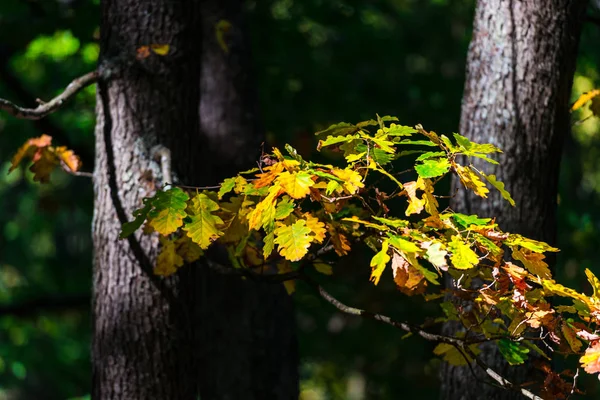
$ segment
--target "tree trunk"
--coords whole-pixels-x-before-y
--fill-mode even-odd
[[[181,184],[194,185],[204,182],[215,184],[225,170],[218,160],[225,160],[234,169],[256,156],[257,129],[250,80],[244,69],[248,66],[247,50],[241,41],[236,47],[233,38],[242,38],[240,12],[241,3],[193,0],[104,0],[102,4],[100,74],[97,108],[95,186],[96,198],[93,231],[95,250],[93,309],[93,399],[182,399],[297,398],[297,364],[294,334],[294,316],[290,300],[280,287],[254,284],[211,274],[203,264],[184,267],[176,276],[162,280],[151,274],[158,246],[156,238],[137,235],[127,240],[118,240],[121,223],[131,219],[131,212],[140,207],[142,199],[164,184],[160,166],[151,154],[157,144],[171,150],[173,175]],[[224,38],[232,41],[226,54],[216,43],[214,22],[230,15],[234,26]],[[170,44],[170,53],[165,56],[137,53],[138,48],[152,44]]]
[[[457,193],[450,202],[454,211],[496,218],[501,229],[551,243],[555,242],[556,229],[557,185],[562,144],[569,131],[568,107],[581,26],[587,1],[583,0],[479,0],[476,7],[473,36],[468,53],[467,72],[459,133],[479,143],[492,143],[504,151],[499,158],[500,166],[494,166],[474,160],[475,167],[494,174],[503,181],[516,202],[516,207],[511,207],[496,191],[491,190],[488,199],[481,199],[462,189],[456,179],[453,184]],[[523,398],[520,394],[504,391],[475,379],[468,368],[445,365],[441,374],[443,399],[510,399]],[[495,344],[490,344],[483,352],[485,361],[507,378],[518,383],[531,380],[531,365],[510,369],[495,350]],[[446,326],[446,333],[453,333],[455,327]]]
[[[199,272],[202,285],[197,302],[200,306],[198,318],[202,321],[199,339],[203,347],[202,368],[198,370],[203,399],[293,399],[298,397],[298,360],[295,337],[295,316],[292,302],[282,284],[260,283],[229,276],[220,275],[206,268],[200,268]],[[202,4],[203,43],[200,113],[200,126],[203,146],[198,161],[205,166],[200,184],[213,185],[243,169],[255,166],[260,154],[260,144],[263,139],[262,131],[257,114],[257,99],[251,74],[248,33],[242,18],[241,0],[205,0]],[[226,22],[232,27],[222,29],[223,36],[220,44],[215,32],[217,26]]]

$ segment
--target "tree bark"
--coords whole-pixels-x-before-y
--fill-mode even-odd
[[[94,184],[96,196],[93,230],[95,248],[93,306],[93,399],[237,399],[297,398],[297,362],[291,301],[280,287],[255,284],[213,274],[202,264],[183,267],[173,278],[159,279],[151,273],[158,247],[157,238],[137,235],[127,240],[118,240],[121,223],[131,219],[131,212],[141,206],[142,200],[164,184],[160,166],[151,153],[157,144],[171,150],[173,176],[182,184],[218,183],[218,179],[255,157],[259,134],[249,75],[245,72],[249,62],[243,41],[235,45],[235,37],[242,38],[241,1],[226,2],[193,0],[104,0],[102,4],[100,74],[98,90]],[[229,15],[238,19],[226,40],[232,40],[228,53],[218,54],[214,22]],[[164,57],[150,52],[147,57],[137,54],[138,48],[152,44],[170,44],[170,53]]]
[[[473,36],[467,57],[467,72],[459,133],[478,143],[492,143],[504,151],[498,158],[500,166],[492,166],[480,161],[473,162],[478,169],[495,174],[503,181],[516,202],[516,207],[511,207],[493,188],[486,200],[465,191],[457,181],[453,181],[452,209],[459,212],[497,218],[500,229],[555,244],[556,229],[557,185],[562,144],[569,131],[569,101],[581,26],[587,4],[586,0],[479,0],[476,7]],[[482,383],[483,374],[477,382],[468,368],[445,365],[441,371],[443,399],[515,399],[523,396]],[[484,360],[507,378],[518,383],[531,380],[532,365],[510,368],[496,351],[493,344],[484,349]],[[456,332],[454,326],[445,326],[446,333]]]

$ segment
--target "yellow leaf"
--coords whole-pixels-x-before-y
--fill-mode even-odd
[[[581,349],[582,343],[577,337],[575,330],[568,325],[567,323],[563,322],[561,328],[563,334],[573,352],[578,353]]]
[[[472,360],[465,354],[463,357],[463,353],[459,352],[453,345],[446,343],[439,343],[435,348],[433,352],[439,356],[443,356],[444,361],[445,361],[452,365],[457,366],[464,366],[469,364]]]
[[[333,274],[333,270],[331,265],[322,262],[316,261],[313,264],[314,268],[319,272],[326,275],[331,275]]]
[[[227,20],[222,19],[218,21],[215,25],[215,35],[218,43],[224,53],[229,54],[229,47],[226,41],[225,37],[231,30],[233,25]]]
[[[154,230],[163,235],[168,235],[176,231],[183,223],[183,219],[187,215],[185,211],[189,197],[185,192],[178,188],[173,188],[163,192],[160,191],[156,193],[152,201],[153,210],[149,212],[150,224]]]
[[[586,93],[582,94],[573,105],[571,108],[571,112],[575,111],[580,108],[595,97],[599,95],[600,95],[600,90],[596,89]]]
[[[451,241],[448,246],[449,249],[452,253],[451,257],[451,261],[453,265],[456,269],[470,269],[479,263],[478,255],[472,250],[468,244],[464,243],[462,237],[456,235],[452,237]]]
[[[224,223],[219,216],[213,214],[213,212],[219,210],[219,205],[203,193],[199,193],[193,198],[190,207],[192,213],[191,218],[191,222],[185,224],[184,229],[189,237],[203,249],[207,249],[210,244],[224,233],[216,226]]]
[[[203,250],[186,235],[184,235],[175,241],[176,252],[186,263],[191,263],[199,259],[203,254]]]
[[[600,281],[590,270],[586,268],[585,273],[587,277],[589,282],[593,289],[593,295],[596,299],[600,299]]]
[[[477,195],[486,199],[489,192],[484,182],[481,179],[472,169],[468,167],[464,167],[460,165],[456,164],[455,166],[455,170],[464,186],[469,189],[470,189]]]
[[[306,221],[306,226],[310,229],[313,236],[313,240],[319,243],[323,243],[326,233],[325,224],[316,217],[309,213],[304,213],[303,216]]]
[[[418,214],[424,209],[425,205],[425,201],[417,197],[416,191],[423,188],[421,182],[417,181],[412,181],[404,184],[404,188],[408,197],[408,206],[405,213],[406,216],[409,216],[413,214]]]
[[[168,54],[170,50],[170,46],[167,44],[150,44],[150,49],[156,54],[160,56],[164,56]]]
[[[584,355],[579,360],[586,372],[592,374],[600,372],[600,341],[594,341],[586,351]]]
[[[522,262],[524,266],[531,274],[536,275],[544,279],[552,279],[551,273],[549,269],[547,264],[542,260],[546,257],[543,254],[534,252],[524,248],[514,247],[512,253],[512,257],[517,260]]]
[[[387,240],[382,241],[382,248],[379,252],[375,254],[370,263],[372,270],[370,280],[376,285],[377,285],[386,266],[390,259],[389,255],[387,253],[389,248],[389,244]]]
[[[585,295],[581,294],[574,290],[566,287],[560,284],[559,284],[552,280],[547,280],[543,279],[542,282],[543,287],[549,292],[556,295],[563,297],[567,297],[579,300],[587,304],[589,303],[589,299]]]
[[[157,262],[154,271],[155,274],[161,276],[168,276],[176,272],[178,268],[182,266],[184,262],[183,258],[178,254],[176,253],[175,246],[174,242],[162,236],[160,238],[160,242],[162,246],[159,254],[157,258]]]
[[[348,168],[346,169],[340,169],[336,168],[332,170],[333,174],[344,181],[343,186],[346,192],[351,195],[356,194],[360,188],[364,188],[364,184],[362,181],[362,176],[356,171]]]
[[[419,177],[418,180],[422,182],[421,186],[424,192],[422,199],[424,203],[425,209],[430,215],[438,215],[439,213],[438,209],[439,205],[436,198],[433,194],[434,190],[433,184],[430,179],[424,179]]]
[[[311,231],[306,225],[306,220],[299,219],[294,224],[281,226],[275,229],[275,239],[274,243],[278,245],[278,250],[279,254],[288,260],[293,261],[298,261],[306,255],[312,239],[310,235]]]
[[[311,175],[305,172],[291,172],[285,171],[278,175],[277,182],[286,193],[295,199],[300,199],[306,197],[310,193],[310,189],[314,184],[314,182]]]
[[[271,187],[270,186],[268,195],[260,202],[256,206],[248,215],[249,230],[253,229],[258,230],[261,226],[264,228],[273,223],[276,214],[276,210],[275,206],[277,198],[282,192],[282,188],[278,185],[275,185]]]

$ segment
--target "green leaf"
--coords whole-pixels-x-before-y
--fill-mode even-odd
[[[208,197],[205,193],[200,193],[193,198],[190,207],[193,214],[189,223],[185,224],[184,229],[189,237],[204,250],[216,239],[224,233],[216,226],[224,223],[220,217],[211,213],[219,209],[219,205]]]
[[[463,270],[472,268],[480,262],[477,255],[470,247],[470,246],[464,243],[462,237],[456,235],[452,237],[451,241],[449,244],[449,249],[452,253],[451,260],[452,263],[455,268]]]
[[[412,140],[406,139],[399,142],[400,145],[420,145],[434,147],[438,147],[438,145],[428,140]]]
[[[411,136],[413,133],[417,133],[417,129],[416,131],[413,127],[391,124],[387,132],[386,132],[388,136]]]
[[[446,158],[442,158],[438,159],[427,159],[421,164],[414,165],[418,175],[422,178],[432,178],[436,177],[441,176],[448,172],[450,164]]]
[[[144,207],[133,212],[134,220],[123,224],[119,238],[121,239],[125,238],[129,236],[139,229],[146,219],[148,214],[152,208],[151,199],[145,197],[144,202]]]
[[[499,351],[510,365],[516,365],[523,364],[528,358],[527,354],[530,350],[520,345],[519,343],[511,341],[507,339],[501,339],[497,341]]]
[[[266,235],[264,239],[263,252],[263,256],[265,260],[268,258],[274,249],[275,242],[274,244],[275,237],[274,234],[274,230],[270,229],[269,230],[271,231],[266,234]]]
[[[520,235],[516,234],[511,234],[508,238],[505,243],[510,246],[514,246],[517,245],[528,249],[537,253],[542,253],[548,251],[554,252],[558,252],[559,249],[551,246],[544,242],[538,241],[524,237]]]
[[[426,152],[420,156],[415,160],[418,161],[422,161],[430,158],[434,158],[442,156],[442,157],[447,155],[446,154],[445,152]]]
[[[276,207],[275,215],[275,219],[279,220],[285,218],[290,215],[293,211],[295,206],[294,202],[288,196],[284,196],[279,202]]]
[[[381,150],[387,153],[391,153],[391,154],[395,153],[394,143],[387,140],[381,139],[383,138],[370,137],[366,135],[363,136],[376,144]]]
[[[223,181],[220,186],[220,188],[218,192],[218,199],[222,199],[224,195],[228,193],[235,188],[236,184],[236,181],[237,177],[231,177],[233,178],[228,178]]]
[[[374,219],[388,226],[395,228],[401,228],[409,226],[409,222],[405,220],[399,219],[390,219],[381,217],[373,216],[373,220]]]
[[[275,238],[274,243],[278,245],[278,253],[289,261],[299,261],[307,254],[312,238],[310,235],[311,231],[306,225],[306,221],[302,219],[298,219],[294,224],[281,226],[275,229]]]
[[[377,285],[385,268],[387,264],[390,260],[390,256],[387,254],[389,247],[388,241],[384,240],[382,244],[382,248],[379,252],[375,254],[370,263],[372,270],[370,280],[376,285]]]
[[[317,149],[319,152],[321,148],[339,144],[342,143],[348,143],[360,138],[360,136],[358,135],[349,135],[345,136],[329,136],[324,140],[320,140],[317,147]]]
[[[305,163],[304,159],[298,154],[297,150],[290,145],[286,143],[284,147],[288,153],[293,159],[297,161],[302,165],[306,164]]]
[[[417,245],[412,242],[395,235],[388,233],[389,243],[395,248],[400,251],[404,253],[419,253],[420,249]]]
[[[184,191],[176,187],[163,192],[157,192],[152,201],[153,209],[148,214],[151,219],[150,224],[157,232],[165,236],[174,232],[183,224],[183,220],[187,215],[185,211],[189,197]]]
[[[457,133],[453,133],[454,137],[458,144],[463,149],[463,153],[468,156],[474,156],[478,153],[482,154],[501,153],[501,150],[495,146],[491,144],[481,144],[472,142],[467,138]]]
[[[356,145],[356,152],[362,152],[369,153],[369,155],[374,161],[383,166],[391,162],[395,158],[394,154],[386,152],[378,148],[374,148],[368,149],[367,146],[363,143]]]
[[[339,122],[341,123],[331,125],[330,127],[324,130],[315,133],[315,135],[346,135],[351,134],[357,132],[359,128],[355,125],[349,123],[343,122]]]
[[[467,228],[472,225],[482,226],[488,224],[491,220],[491,218],[480,218],[476,215],[467,215],[459,213],[455,213],[451,215],[456,221],[464,227]]]
[[[378,124],[378,122],[372,119],[368,120],[359,122],[355,125],[359,128],[363,128],[367,126],[377,126]]]
[[[512,198],[509,192],[505,190],[505,186],[503,182],[497,180],[496,176],[494,175],[488,175],[482,174],[486,180],[500,192],[503,198],[509,202],[513,207],[515,206],[515,202]]]

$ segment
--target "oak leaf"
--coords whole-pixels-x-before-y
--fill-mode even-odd
[[[183,224],[183,220],[187,215],[185,211],[189,197],[183,190],[175,187],[163,192],[157,192],[152,201],[153,208],[148,215],[150,219],[150,225],[159,233],[166,236],[176,231]]]
[[[211,243],[224,233],[217,227],[223,224],[222,219],[213,213],[219,209],[219,205],[203,193],[198,193],[192,200],[190,207],[192,214],[190,215],[191,221],[185,224],[183,229],[192,240],[204,250],[208,248]]]
[[[277,228],[274,230],[275,238],[274,243],[278,245],[278,251],[281,256],[290,261],[298,261],[306,255],[312,239],[310,235],[311,231],[306,225],[306,221],[301,219],[300,219],[291,225],[284,225]]]

